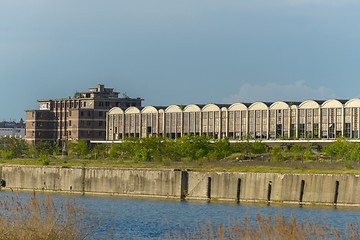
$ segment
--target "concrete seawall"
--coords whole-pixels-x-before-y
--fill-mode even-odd
[[[45,191],[84,194],[103,194],[125,196],[141,196],[182,199],[192,199],[246,202],[270,202],[305,204],[360,206],[360,175],[320,174],[291,174],[269,173],[241,173],[219,172],[200,172],[173,170],[100,168],[84,167],[66,168],[58,167],[24,166],[2,165],[0,169],[0,177],[6,181],[6,186],[3,190]]]

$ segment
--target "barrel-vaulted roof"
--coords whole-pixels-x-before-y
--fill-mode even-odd
[[[311,100],[307,100],[303,102],[299,105],[299,109],[316,109],[320,107],[320,105],[317,101]]]
[[[179,107],[181,106],[175,105],[171,105],[165,109],[165,112],[168,113],[173,113],[182,112],[181,108]]]
[[[271,104],[270,109],[273,110],[283,110],[288,109],[291,107],[288,105],[289,104],[282,101],[276,101],[278,102],[273,102],[275,103]]]
[[[252,104],[251,105],[249,108],[249,110],[268,110],[268,105],[263,102],[256,102]]]
[[[201,109],[198,105],[194,104],[189,104],[191,105],[187,105],[183,110],[183,112],[200,112],[201,110]]]
[[[333,99],[331,99],[326,101],[322,104],[322,106],[320,107],[325,108],[342,108],[343,106],[343,102],[342,104],[339,100]]]
[[[360,99],[358,98],[353,98],[355,99],[351,99],[346,102],[345,105],[346,108],[353,108],[360,107]]]
[[[147,106],[143,108],[141,112],[144,113],[158,113],[158,109],[154,108],[156,107],[151,106]]]
[[[219,106],[218,106],[214,104],[208,104],[206,105],[202,108],[203,113],[204,112],[217,111],[221,111],[220,110]]]
[[[110,109],[108,113],[110,115],[124,114],[124,112],[121,108],[117,107],[114,107]]]
[[[228,109],[230,111],[241,111],[246,110],[248,109],[246,105],[242,103],[235,103],[231,105]]]
[[[132,106],[133,107],[130,107],[125,110],[125,114],[136,114],[140,113],[140,109],[136,107]]]

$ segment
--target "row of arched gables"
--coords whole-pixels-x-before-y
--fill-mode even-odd
[[[135,107],[129,107],[126,109],[122,109],[118,107],[115,107],[109,110],[108,116],[115,115],[140,114],[147,114],[156,113],[160,114],[173,113],[200,112],[220,112],[243,111],[256,111],[287,110],[291,110],[312,109],[316,110],[327,109],[337,109],[344,110],[348,108],[360,110],[360,97],[348,100],[331,99],[329,100],[308,100],[301,102],[286,102],[282,101],[270,102],[238,103],[228,104],[207,104],[203,105],[195,104],[190,104],[185,106],[181,105],[159,106],[146,106],[141,108]]]

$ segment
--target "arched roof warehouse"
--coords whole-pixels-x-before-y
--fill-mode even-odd
[[[347,100],[330,99],[326,100],[306,100],[302,102],[293,102],[285,101],[245,103],[239,102],[231,104],[198,104],[162,106],[130,107],[126,109],[115,107],[109,110],[109,124],[115,125],[107,129],[109,137],[119,134],[119,136],[126,137],[129,133],[132,136],[145,137],[150,134],[176,138],[187,134],[206,135],[216,138],[227,137],[231,139],[241,139],[245,137],[266,139],[283,138],[297,139],[307,137],[323,139],[329,139],[344,136],[348,138],[360,138],[360,97]],[[116,118],[116,115],[128,115],[135,114],[122,122],[122,118]],[[131,124],[131,131],[119,132],[125,129],[130,129]],[[118,133],[110,132],[118,129]],[[124,124],[121,126],[114,126],[117,124]],[[331,122],[333,127],[329,127]]]

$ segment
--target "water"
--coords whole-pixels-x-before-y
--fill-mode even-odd
[[[174,230],[186,229],[191,230],[198,224],[207,224],[210,220],[212,224],[227,224],[229,220],[243,219],[247,215],[251,221],[255,221],[256,212],[264,216],[284,215],[288,220],[290,216],[294,216],[299,220],[314,219],[320,224],[324,219],[328,226],[333,226],[344,233],[345,224],[349,222],[356,223],[360,221],[360,208],[345,208],[298,206],[268,206],[264,204],[245,204],[194,202],[185,202],[169,200],[141,199],[110,197],[86,196],[77,196],[75,201],[86,209],[86,219],[94,218],[96,227],[94,238],[117,239],[161,239]],[[56,201],[66,198],[72,199],[76,196],[71,195],[53,195]],[[22,199],[28,197],[28,194],[21,194]],[[1,192],[0,197],[4,197],[5,194],[13,194]]]

